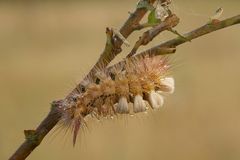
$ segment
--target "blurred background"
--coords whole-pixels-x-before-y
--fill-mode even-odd
[[[62,160],[66,159],[103,160],[144,160],[148,159],[157,160],[161,159],[168,160],[210,160],[214,159],[223,160],[240,160],[240,84],[240,74],[239,70],[240,64],[240,27],[237,25],[232,27],[213,33],[178,47],[177,53],[171,56],[174,62],[173,74],[176,80],[176,92],[172,95],[167,97],[165,106],[159,111],[142,114],[132,117],[126,117],[98,122],[94,120],[88,121],[89,128],[81,132],[76,147],[72,148],[72,138],[71,134],[59,129],[52,132],[47,136],[39,147],[30,155],[29,160],[55,159]],[[128,16],[128,11],[133,11],[137,0],[117,0],[97,1],[77,0],[73,1],[65,0],[41,0],[35,1],[9,0],[0,2],[0,120],[0,159],[7,159],[24,140],[23,129],[34,129],[48,113],[51,101],[62,98],[70,92],[97,60],[105,45],[105,27],[111,27],[120,28]],[[182,34],[206,23],[218,7],[224,7],[223,19],[240,13],[240,0],[213,0],[209,1],[189,0],[173,0],[172,10],[181,18],[181,22],[176,29]],[[140,48],[143,50],[175,36],[170,33],[163,33],[146,47]],[[136,32],[128,38],[132,46],[141,32]],[[119,60],[127,54],[131,48],[123,47],[124,51],[115,61]]]

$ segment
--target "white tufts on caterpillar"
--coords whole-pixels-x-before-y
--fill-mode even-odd
[[[167,77],[163,79],[162,78],[162,82],[161,80],[163,86],[165,86],[165,91],[163,88],[164,92],[166,92],[172,94],[174,92],[175,88],[175,82],[173,78],[171,77]]]
[[[118,102],[116,106],[116,111],[117,113],[124,114],[129,113],[129,107],[128,103],[127,98],[122,96],[123,97],[120,97]]]
[[[142,96],[140,95],[136,95],[134,98],[133,108],[133,112],[135,113],[142,112],[146,111],[147,106],[146,105],[145,101],[144,101]]]
[[[118,65],[110,70],[104,69],[97,69],[95,76],[89,77],[84,82],[84,91],[77,96],[75,103],[67,106],[64,110],[62,121],[66,124],[72,125],[74,134],[73,141],[75,143],[78,132],[83,123],[86,116],[91,115],[97,118],[106,117],[112,117],[117,114],[132,114],[142,112],[146,112],[148,103],[154,110],[160,108],[164,103],[164,98],[161,93],[174,93],[174,80],[172,77],[168,77],[170,65],[169,66],[168,58],[161,56],[156,56],[152,57],[148,56],[143,56],[145,57],[127,59],[125,65]],[[130,105],[131,102],[134,105]]]
[[[162,96],[163,95],[161,95],[158,93],[154,91],[150,91],[150,92],[148,96],[148,100],[150,104],[153,109],[157,109],[163,106],[164,102],[164,100]]]

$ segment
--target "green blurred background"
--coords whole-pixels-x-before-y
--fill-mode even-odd
[[[69,159],[100,160],[125,160],[130,159],[143,160],[150,159],[157,160],[161,159],[168,160],[210,160],[214,159],[223,160],[240,160],[240,74],[239,70],[240,64],[240,27],[238,25],[213,33],[178,47],[177,53],[172,56],[174,63],[173,73],[176,80],[176,93],[168,97],[164,108],[160,111],[141,114],[134,117],[127,117],[99,122],[93,120],[89,122],[89,129],[82,132],[75,148],[71,145],[72,135],[64,131],[56,130],[48,135],[39,147],[30,155],[29,160],[56,159],[60,160]],[[136,0],[76,1],[31,1],[0,1],[0,116],[0,159],[7,159],[24,140],[23,129],[34,129],[48,112],[52,100],[63,98],[81,79],[88,71],[97,59],[105,44],[105,27],[112,27],[119,28],[128,16],[128,11],[133,11]],[[174,0],[172,9],[181,18],[181,22],[177,28],[179,32],[183,33],[206,23],[215,10],[220,6],[224,8],[223,19],[240,13],[240,0],[214,0],[210,1],[188,0]],[[144,49],[157,44],[164,40],[175,36],[169,33],[165,33],[160,36]],[[140,33],[136,32],[128,39],[132,46]],[[125,51],[119,56],[115,62],[126,55],[131,48],[123,47]]]

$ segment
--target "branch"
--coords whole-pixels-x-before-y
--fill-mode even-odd
[[[29,130],[25,131],[25,137],[26,139],[22,145],[18,149],[10,158],[10,160],[22,160],[26,158],[41,142],[48,133],[59,121],[61,117],[61,107],[66,100],[70,99],[74,93],[78,93],[77,88],[72,91],[67,98],[61,101],[53,102],[51,110],[48,115],[37,128],[36,130]],[[212,32],[217,30],[231,26],[240,23],[240,15],[221,21],[214,23],[207,24],[199,28],[184,35],[187,39],[191,40]],[[178,37],[154,47],[150,49],[140,53],[135,56],[140,56],[146,54],[154,55],[163,54],[173,53],[175,51],[175,47],[186,42],[186,38]],[[134,14],[132,14],[125,24],[120,30],[121,34],[125,37],[129,36],[133,31],[134,29],[132,28],[133,24],[137,24],[142,18],[146,12],[146,9],[137,9]],[[117,40],[116,44],[120,47],[123,41]],[[118,52],[114,52],[113,59],[117,53]],[[99,60],[97,63],[98,64],[102,63]],[[119,63],[125,63],[123,61]]]
[[[186,40],[190,40],[190,41],[199,37],[210,33],[230,26],[235,25],[240,23],[240,15],[236,15],[236,16],[226,19],[225,20],[212,23],[208,23],[199,28],[192,31],[183,35],[185,38],[179,37],[173,39],[160,44],[143,52],[142,52],[138,54],[142,54],[145,52],[149,53],[153,53],[157,51],[160,48],[164,48],[168,47],[173,48],[186,42],[190,42]]]
[[[233,17],[232,17],[222,21],[218,21],[217,23],[209,23],[199,28],[189,32],[183,35],[183,37],[181,36],[178,37],[165,42],[158,45],[149,49],[139,53],[132,57],[144,56],[148,55],[153,56],[170,54],[175,53],[176,49],[177,46],[194,39],[221,29],[229,27],[233,25],[240,24],[240,15],[238,15]],[[113,68],[118,65],[123,65],[127,62],[124,60],[107,68],[110,70]]]
[[[179,22],[180,21],[178,17],[174,14],[170,16],[169,16],[166,20],[162,22],[158,25],[151,29],[143,33],[143,34],[136,43],[132,50],[131,51],[128,55],[127,57],[129,57],[133,56],[141,45],[146,45],[156,37],[160,33],[166,30],[168,30],[176,26]]]
[[[134,26],[134,30],[139,30],[150,27],[154,27],[158,25],[156,24],[144,23],[142,24],[137,24]]]

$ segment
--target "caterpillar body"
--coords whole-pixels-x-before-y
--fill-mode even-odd
[[[150,105],[152,109],[158,109],[163,105],[164,101],[163,93],[174,93],[174,79],[169,76],[169,72],[170,66],[168,57],[158,56],[151,57],[150,55],[136,58],[129,58],[124,65],[121,64],[111,68],[110,70],[104,69],[97,69],[94,76],[88,77],[84,82],[85,91],[76,96],[75,103],[64,107],[64,112],[61,120],[66,124],[72,126],[73,132],[73,144],[75,144],[77,135],[80,128],[85,122],[85,116],[91,115],[97,118],[106,117],[111,117],[118,114],[135,114],[139,112],[146,112]]]

